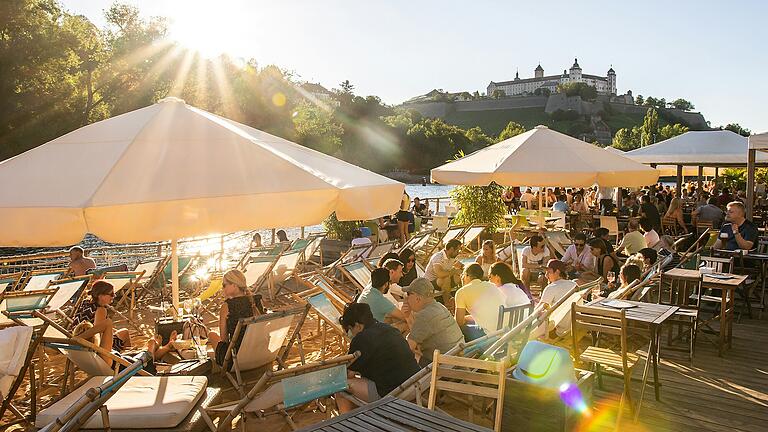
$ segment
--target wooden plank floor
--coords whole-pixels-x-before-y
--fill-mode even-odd
[[[655,401],[652,386],[647,386],[639,423],[633,423],[629,410],[625,410],[620,429],[626,431],[768,431],[768,317],[762,320],[745,318],[734,326],[733,348],[722,357],[718,357],[716,348],[703,337],[699,337],[693,364],[689,362],[685,353],[665,351],[663,341],[659,372],[662,385],[660,402]],[[604,381],[604,390],[595,389],[595,409],[590,421],[584,424],[582,430],[609,430],[613,428],[622,381],[616,378],[606,377]],[[633,381],[633,395],[635,402],[639,396],[640,384]],[[642,373],[642,362],[635,370],[635,376],[640,377]]]

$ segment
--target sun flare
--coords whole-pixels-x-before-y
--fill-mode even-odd
[[[242,36],[239,31],[242,27],[236,10],[232,10],[216,3],[206,2],[193,2],[185,3],[184,7],[177,10],[170,16],[169,31],[169,38],[176,41],[183,47],[197,52],[205,58],[214,58],[223,54],[233,55]]]

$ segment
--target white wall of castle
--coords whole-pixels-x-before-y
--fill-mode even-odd
[[[557,85],[574,82],[582,82],[595,87],[598,94],[617,94],[615,79],[607,78],[597,79],[586,77],[579,73],[575,73],[571,72],[568,76],[560,76],[559,79],[550,78],[518,83],[513,82],[504,84],[492,83],[487,88],[487,95],[491,96],[495,90],[502,90],[508,96],[519,95],[525,93],[532,93],[539,88],[548,88],[552,93],[556,91]]]

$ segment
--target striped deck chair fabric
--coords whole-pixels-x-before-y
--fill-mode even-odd
[[[17,272],[19,273],[6,274],[0,276],[0,294],[6,291],[14,291],[19,283],[23,276],[23,272]]]
[[[43,271],[41,272],[32,272],[27,279],[23,289],[26,291],[36,291],[41,290],[46,288],[50,282],[63,276],[64,271]]]
[[[343,273],[361,290],[363,289],[371,283],[371,270],[361,261],[345,264],[341,268]]]

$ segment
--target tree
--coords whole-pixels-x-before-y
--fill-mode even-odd
[[[658,100],[655,98],[650,96],[645,99],[643,106],[655,107],[658,103]]]
[[[736,133],[743,136],[747,137],[751,135],[751,131],[749,129],[741,127],[738,123],[731,123],[722,128],[721,126],[721,129],[728,130]]]
[[[483,148],[495,142],[494,139],[485,134],[481,128],[477,126],[467,129],[465,134],[467,138],[472,144],[475,149]]]
[[[585,83],[581,82],[571,82],[558,85],[558,92],[566,94],[567,97],[580,96],[583,100],[590,101],[595,100],[597,96],[597,92],[596,88]]]
[[[534,90],[534,95],[539,96],[550,96],[551,92],[549,88],[541,87],[538,88]]]
[[[689,131],[689,127],[677,123],[673,125],[665,125],[659,129],[657,141],[662,141],[682,134]]]
[[[351,84],[349,80],[345,80],[339,84],[339,86],[342,92],[348,94],[352,95],[355,88],[353,84]]]
[[[656,109],[650,108],[646,113],[643,123],[640,129],[641,134],[640,139],[640,145],[645,146],[653,144],[657,141],[659,129],[659,118]]]
[[[684,111],[690,111],[694,109],[694,105],[690,102],[684,99],[679,98],[669,103],[676,109],[678,109]]]
[[[505,91],[500,89],[497,89],[493,91],[491,97],[495,99],[497,99],[505,97],[506,95]]]
[[[635,100],[636,105],[640,105],[640,106],[644,105],[645,101],[642,95],[638,95]]]
[[[638,127],[634,127],[632,128],[622,128],[617,131],[613,138],[612,146],[618,149],[625,151],[633,150],[640,147],[640,132]]]
[[[513,121],[510,121],[506,126],[501,132],[498,137],[498,142],[503,141],[510,138],[523,133],[526,131],[525,127],[520,124]]]
[[[297,106],[293,121],[296,129],[297,139],[298,143],[322,152],[328,154],[332,154],[336,153],[341,145],[341,137],[345,130],[338,124],[334,123],[332,114],[324,109],[310,102],[303,101]]]

